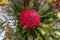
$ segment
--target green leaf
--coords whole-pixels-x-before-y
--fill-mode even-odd
[[[29,8],[31,8],[35,5],[34,4],[33,2],[29,2]]]
[[[41,13],[43,13],[49,9],[49,6],[45,4],[44,5],[40,5],[39,10],[38,12]]]
[[[21,13],[24,9],[25,9],[23,5],[21,5],[19,7]]]
[[[37,28],[42,35],[45,35],[46,33],[43,29],[38,27],[39,28]]]
[[[50,40],[50,36],[49,35],[45,35],[44,39],[46,40]]]
[[[27,36],[28,38],[30,35],[30,31],[28,29]]]
[[[53,30],[49,25],[45,24],[42,26],[44,31],[49,34],[53,33]]]
[[[23,30],[22,29],[22,33],[28,32],[27,31],[27,29]]]
[[[35,40],[43,40],[41,36],[37,36],[38,37],[33,39]]]
[[[40,37],[40,32],[39,34],[36,30],[35,32],[37,36],[38,37],[33,39],[36,40],[43,40],[41,36]]]

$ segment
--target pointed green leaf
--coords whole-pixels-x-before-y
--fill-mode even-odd
[[[34,4],[31,0],[31,2],[29,2],[29,8],[31,8],[35,5]]]

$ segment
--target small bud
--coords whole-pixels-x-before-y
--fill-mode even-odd
[[[11,29],[10,26],[7,25],[6,28],[6,30],[10,30]]]

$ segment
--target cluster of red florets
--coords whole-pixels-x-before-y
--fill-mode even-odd
[[[23,28],[24,29],[29,28],[33,29],[37,27],[35,26],[38,26],[40,22],[40,16],[36,10],[32,9],[27,9],[23,11],[20,16],[20,23],[24,25]]]

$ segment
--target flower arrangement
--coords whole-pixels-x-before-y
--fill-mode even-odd
[[[60,37],[59,36],[60,36],[59,33],[60,30],[59,29],[60,29],[60,27],[59,26],[57,26],[57,23],[59,23],[59,20],[60,20],[60,7],[59,6],[57,6],[57,4],[60,5],[59,3],[60,1],[59,0],[54,0],[54,1],[47,1],[47,0],[10,0],[11,4],[8,5],[7,6],[9,6],[9,9],[7,8],[6,7],[4,8],[8,12],[10,13],[8,15],[13,17],[13,19],[15,21],[14,24],[16,26],[16,28],[10,28],[10,26],[13,26],[13,25],[9,25],[10,22],[7,23],[7,21],[11,20],[10,18],[9,20],[6,20],[6,22],[3,22],[3,25],[4,25],[4,23],[7,23],[7,26],[5,26],[7,31],[5,35],[7,40],[9,39],[9,40],[59,40]],[[16,29],[14,33],[14,29]],[[6,18],[6,17],[5,17]],[[56,26],[57,26],[57,27]],[[4,29],[4,28],[3,28]]]

